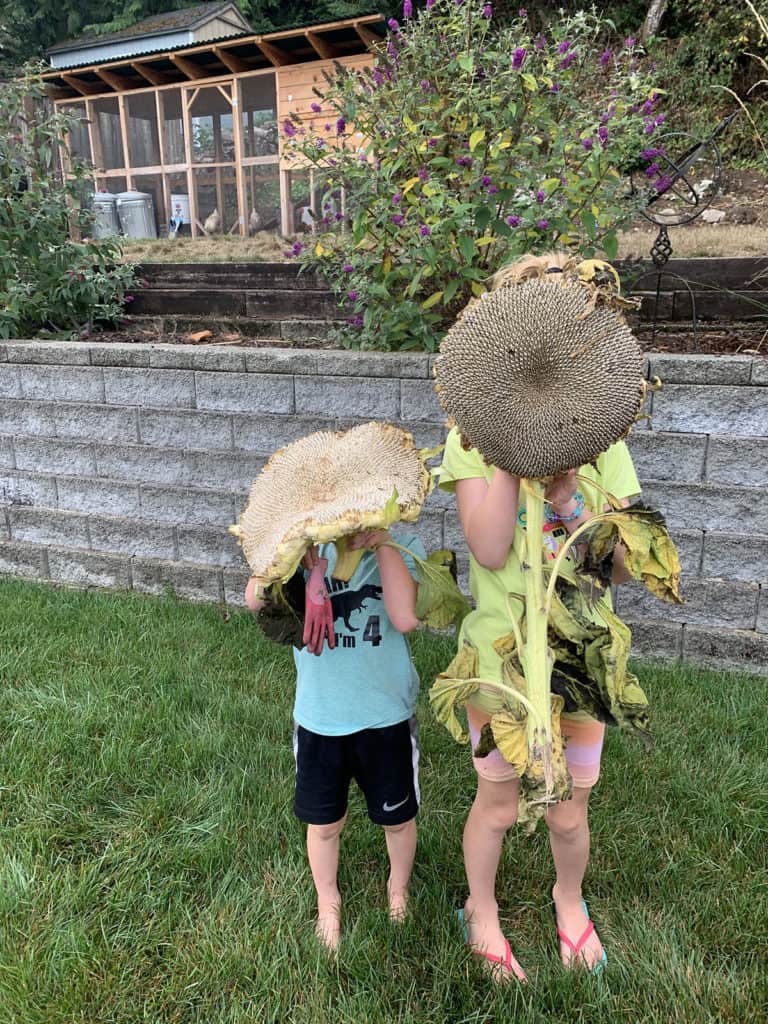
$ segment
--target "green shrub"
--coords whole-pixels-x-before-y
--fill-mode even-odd
[[[506,28],[495,27],[490,4],[434,0],[420,15],[408,17],[402,26],[391,20],[387,46],[372,72],[341,73],[327,92],[337,120],[308,135],[296,116],[282,126],[297,157],[315,169],[316,215],[329,228],[342,217],[338,198],[343,185],[351,218],[351,237],[322,236],[307,246],[297,242],[292,253],[325,275],[341,298],[350,320],[343,342],[365,348],[435,348],[446,326],[472,294],[481,294],[490,272],[521,253],[545,251],[557,243],[586,255],[602,252],[616,256],[616,231],[635,213],[642,196],[629,197],[625,170],[638,163],[662,122],[652,72],[643,67],[638,48],[630,38],[614,52],[604,42],[612,25],[590,12],[556,18],[543,36],[533,30],[524,10]],[[661,180],[661,172],[651,164],[649,188]]]
[[[70,115],[54,111],[46,99],[40,78],[34,73],[22,79],[0,84],[0,338],[33,336],[42,333],[73,336],[96,325],[112,325],[122,317],[127,293],[134,281],[133,267],[120,263],[120,247],[116,239],[91,239],[92,215],[78,200],[92,187],[88,169],[72,160],[72,175],[64,182],[56,169],[59,148],[74,120]]]

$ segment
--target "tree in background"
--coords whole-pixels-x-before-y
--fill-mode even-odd
[[[72,337],[99,325],[112,325],[123,316],[126,292],[134,282],[133,267],[121,263],[118,240],[89,238],[93,218],[79,203],[83,190],[91,188],[90,170],[71,161],[71,176],[64,182],[55,170],[61,141],[73,126],[74,116],[54,111],[45,98],[43,83],[35,74],[0,85],[0,338],[35,336],[41,332]]]

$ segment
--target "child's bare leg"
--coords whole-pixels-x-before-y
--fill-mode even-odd
[[[469,896],[465,905],[465,920],[469,930],[469,943],[475,950],[500,957],[505,955],[506,941],[499,922],[495,890],[496,876],[505,834],[516,821],[518,802],[518,780],[491,781],[479,775],[477,793],[465,825],[463,842],[465,866],[469,888]]]
[[[409,895],[409,884],[416,851],[417,836],[416,821],[414,818],[402,824],[391,826],[384,826],[385,837],[390,864],[390,874],[387,885],[390,918],[394,921],[402,921],[405,916]]]
[[[307,849],[309,863],[317,894],[317,934],[320,941],[332,951],[339,946],[341,927],[341,897],[338,889],[337,878],[340,842],[340,836],[347,818],[346,813],[343,818],[334,823],[326,825],[317,825],[309,824],[307,828]]]
[[[572,799],[554,805],[548,812],[546,818],[549,829],[551,847],[556,873],[556,881],[553,891],[558,927],[576,943],[589,923],[582,906],[582,884],[589,857],[590,840],[588,822],[588,802],[591,788],[574,788]],[[585,944],[580,955],[587,967],[592,968],[601,959],[602,947],[594,931]],[[561,942],[561,954],[564,965],[569,966],[573,959],[573,953]]]

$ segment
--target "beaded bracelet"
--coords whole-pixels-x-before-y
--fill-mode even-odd
[[[566,515],[562,515],[555,512],[549,504],[546,504],[544,512],[547,523],[557,523],[555,522],[566,523],[571,522],[577,519],[584,513],[585,501],[583,494],[578,490],[573,496],[572,500],[576,500],[576,509],[571,513]]]

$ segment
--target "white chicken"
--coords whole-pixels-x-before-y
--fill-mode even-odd
[[[222,220],[217,208],[216,207],[206,219],[203,225],[203,229],[207,235],[215,234],[220,232],[222,227]]]
[[[257,210],[253,208],[250,214],[249,221],[249,233],[252,235],[256,234],[262,227],[262,220],[261,216]]]

